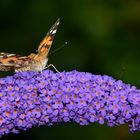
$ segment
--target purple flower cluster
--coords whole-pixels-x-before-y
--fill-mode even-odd
[[[20,130],[27,130],[35,126],[45,125],[52,125],[56,123],[65,122],[76,122],[82,125],[87,125],[90,123],[98,122],[101,124],[107,123],[110,126],[119,126],[117,125],[128,123],[130,128],[130,132],[140,131],[140,91],[134,86],[130,86],[130,84],[125,84],[120,80],[116,80],[109,76],[94,75],[89,73],[73,71],[69,72],[53,73],[52,71],[46,70],[41,73],[35,72],[28,72],[16,73],[15,75],[0,79],[0,136],[11,132],[16,133],[20,132]]]

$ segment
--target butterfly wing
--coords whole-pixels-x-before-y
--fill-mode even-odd
[[[0,71],[7,71],[14,70],[16,68],[13,66],[8,66],[0,65]]]
[[[32,63],[32,59],[29,57],[24,56],[26,57],[24,57],[16,54],[4,53],[0,53],[0,71],[4,71],[15,70],[17,68],[24,67],[28,66],[31,61]]]
[[[61,20],[58,19],[50,29],[46,36],[45,37],[40,44],[38,48],[38,54],[41,54],[42,56],[42,52],[45,56],[47,56],[51,47],[53,40],[58,28],[59,22]]]
[[[14,70],[16,66],[16,63],[17,59],[21,56],[14,54],[6,53],[2,52],[1,54],[0,52],[0,71],[5,71]]]

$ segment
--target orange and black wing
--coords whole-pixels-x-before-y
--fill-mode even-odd
[[[15,70],[17,68],[24,67],[28,65],[29,65],[29,63],[33,60],[31,58],[24,56],[26,57],[19,56],[21,55],[6,53],[0,53],[0,71],[4,71]]]
[[[40,44],[38,48],[38,53],[40,54],[44,53],[43,54],[47,56],[51,47],[54,37],[57,31],[60,20],[58,19],[50,29],[49,31],[45,37]]]
[[[16,66],[16,63],[17,59],[21,56],[14,54],[6,53],[2,52],[1,54],[0,52],[0,71],[5,71],[14,70]]]

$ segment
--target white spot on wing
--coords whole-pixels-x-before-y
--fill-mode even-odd
[[[8,54],[7,56],[9,57],[14,56],[16,55],[14,54]]]
[[[56,33],[56,29],[51,33],[54,34]]]
[[[50,30],[50,32],[51,34],[53,30]]]

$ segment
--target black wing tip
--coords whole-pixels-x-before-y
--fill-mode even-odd
[[[58,18],[55,23],[54,26],[58,26],[60,22],[60,18]]]
[[[60,23],[60,18],[58,18],[56,22]]]
[[[57,19],[57,20],[50,29],[49,32],[49,34],[53,36],[54,35],[56,34],[57,30],[58,27],[60,22],[60,18]]]

